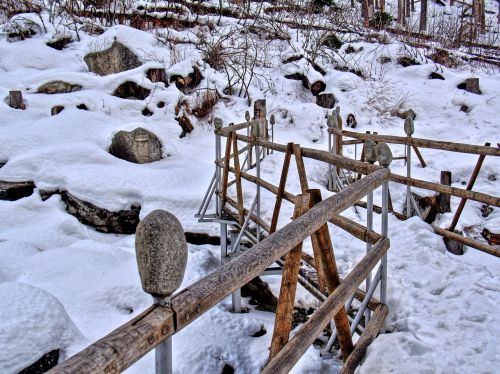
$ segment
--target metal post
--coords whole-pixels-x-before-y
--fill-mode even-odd
[[[222,208],[221,203],[219,199],[219,193],[221,189],[221,181],[220,168],[218,164],[215,165],[216,169],[216,174],[215,172],[216,180],[215,182],[216,188],[215,192],[216,198],[215,197],[216,203],[216,213],[218,218],[221,218],[221,214]],[[217,134],[216,135],[216,160],[220,160],[222,158],[221,141],[221,136]],[[225,161],[228,162],[228,160]]]
[[[261,214],[260,188],[260,187],[257,183],[256,188],[257,209],[256,216],[257,214],[256,230],[257,230],[256,234],[257,242],[260,242],[260,228],[258,222],[260,222]],[[256,145],[255,147],[256,153],[256,175],[257,179],[260,179],[260,146]]]
[[[328,164],[328,168],[329,172],[328,177],[328,189],[331,191],[333,191],[334,186],[333,179],[333,172],[332,165],[330,164]],[[332,151],[332,134],[328,133],[328,152],[331,153]]]
[[[373,191],[370,191],[367,196],[367,231],[370,232],[373,230]],[[367,292],[370,287],[371,283],[371,278],[372,274],[371,272],[367,275],[365,289]],[[371,311],[368,309],[366,309],[365,316],[365,327],[368,322],[371,316]],[[371,250],[372,246],[367,240],[366,247],[366,251],[367,253]]]
[[[338,154],[337,143],[337,135],[335,134],[334,133],[332,137],[333,145],[333,152],[336,156]],[[337,166],[335,165],[333,165],[332,169],[332,173],[334,177],[337,177],[338,173],[337,170]]]
[[[389,192],[388,184],[387,180],[382,186],[382,223],[381,234],[385,239],[388,235],[388,190]],[[381,262],[382,269],[381,270],[380,296],[381,303],[386,304],[387,302],[387,267],[388,265],[387,254],[385,254]],[[385,321],[381,332],[386,332]]]
[[[221,222],[220,227],[221,249],[221,266],[224,265],[226,257],[227,257],[227,224]]]
[[[235,313],[241,313],[241,289],[236,289],[232,294],[232,311]],[[237,237],[238,239],[239,233],[235,230],[231,230],[231,254],[234,255],[238,253],[239,251],[239,243]]]
[[[172,374],[173,371],[172,366],[172,337],[168,337],[155,348],[155,374]]]
[[[407,167],[407,177],[411,179],[411,148],[410,141],[409,141],[409,145],[408,143],[406,147]],[[406,214],[409,219],[411,215],[411,188],[409,184],[407,186],[406,206],[407,212],[406,210]],[[410,140],[409,136],[407,140]]]

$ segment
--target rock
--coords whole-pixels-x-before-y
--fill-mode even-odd
[[[443,238],[443,240],[447,250],[451,253],[455,255],[462,255],[465,253],[464,250],[464,245],[460,242],[455,241],[451,239],[445,238]],[[461,235],[463,233],[459,231],[457,231],[459,230],[454,230],[454,232]]]
[[[59,356],[59,349],[55,349],[45,354],[37,361],[31,365],[20,371],[18,374],[42,374],[48,371],[52,368],[58,364]]]
[[[186,134],[190,133],[193,129],[193,127],[190,120],[189,119],[186,115],[187,114],[183,114],[181,117],[177,117],[176,119],[181,127],[182,128],[182,132],[179,137],[182,138],[186,136]]]
[[[230,365],[227,363],[225,363],[223,368],[221,374],[234,374],[234,368]]]
[[[305,57],[302,54],[298,55],[293,55],[283,60],[282,63],[285,64],[301,60],[301,59]]]
[[[429,79],[433,79],[444,80],[446,79],[440,74],[436,72],[432,72],[431,74],[430,72]]]
[[[250,298],[250,305],[256,305],[256,310],[264,311],[275,312],[277,307],[277,299],[270,289],[268,283],[264,282],[260,277],[256,277],[251,281],[241,288],[241,296]]]
[[[323,93],[316,96],[316,104],[321,107],[324,108],[329,109],[333,109],[335,105],[336,99],[334,95],[335,94],[327,93]]]
[[[407,116],[407,117],[404,122],[404,130],[407,136],[409,136],[413,135],[414,131],[415,131],[413,117],[411,113]]]
[[[163,210],[155,210],[147,215],[139,224],[136,231],[135,245],[137,260],[142,286],[144,291],[154,296],[163,297],[169,296],[181,285],[184,275],[186,267],[188,254],[187,244],[182,226],[178,219],[172,214]]]
[[[0,181],[0,200],[8,200],[12,201],[16,200],[32,195],[33,191],[36,186],[35,186],[34,182],[30,181],[26,182],[12,182]]]
[[[205,244],[211,245],[218,246],[222,243],[219,236],[212,236],[208,234],[204,233],[186,232],[185,233],[186,241],[191,244],[198,245],[207,245]]]
[[[457,87],[458,89],[462,89],[467,91],[468,92],[480,95],[481,91],[479,85],[479,78],[469,78],[464,82],[460,83]]]
[[[394,114],[398,117],[405,120],[410,116],[414,121],[416,118],[416,113],[411,109],[404,111],[399,111],[395,113],[392,114]]]
[[[447,67],[450,68],[458,66],[459,64],[455,58],[447,51],[442,49],[435,49],[437,50],[433,53],[427,56],[431,60],[436,63]]]
[[[115,40],[109,49],[102,51],[94,52],[89,54],[84,57],[84,60],[90,71],[102,76],[119,73],[139,67],[141,63],[136,55],[132,51],[122,44]]]
[[[75,84],[68,83],[63,81],[58,80],[56,81],[52,81],[44,84],[38,88],[37,93],[51,94],[55,94],[68,93],[79,91],[82,89],[82,86]]]
[[[51,108],[51,115],[53,116],[58,114],[64,110],[64,106],[62,106],[58,105],[60,106],[55,106]]]
[[[93,35],[100,35],[104,33],[104,29],[96,25],[92,24],[86,24],[88,25],[83,25],[80,29],[80,31],[82,31],[88,34]]]
[[[153,83],[161,82],[165,84],[166,88],[167,87],[169,86],[167,76],[165,69],[161,68],[152,68],[154,69],[149,69],[146,74],[147,78]]]
[[[326,84],[322,81],[319,80],[311,84],[308,79],[307,76],[301,73],[297,72],[298,73],[289,74],[285,75],[285,78],[288,79],[294,80],[298,80],[302,81],[303,88],[310,89],[312,94],[315,96],[317,96],[326,89]]]
[[[500,245],[500,233],[494,233],[487,229],[488,228],[483,228],[481,235],[487,240],[489,245]]]
[[[159,108],[163,108],[165,107],[165,103],[164,101],[160,101],[157,103],[157,107]]]
[[[393,157],[392,152],[389,146],[385,143],[378,143],[377,146],[377,154],[378,160],[380,165],[384,167],[389,167],[392,161]]]
[[[65,48],[66,46],[72,42],[72,41],[71,37],[64,37],[53,41],[47,42],[46,45],[52,48],[57,50],[61,50]]]
[[[124,99],[139,100],[143,100],[149,96],[150,90],[143,87],[134,82],[130,81],[126,81],[116,88],[114,92],[113,91],[113,96],[118,97]]]
[[[313,83],[310,88],[312,94],[315,96],[319,95],[322,92],[326,89],[326,85],[324,82],[320,81],[317,81]]]
[[[82,223],[94,227],[98,232],[122,234],[134,234],[139,221],[140,206],[131,206],[130,210],[121,210],[117,212],[112,212],[94,205],[90,203],[77,198],[66,191],[60,191],[62,201],[66,204],[68,213],[76,217]]]
[[[398,64],[399,64],[404,67],[415,66],[415,65],[419,65],[421,64],[414,59],[408,56],[402,56],[397,59]]]
[[[260,330],[257,331],[250,336],[252,337],[260,337],[266,335],[267,331],[264,325],[261,325]]]
[[[119,158],[127,161],[141,164],[144,163],[148,163],[160,160],[162,157],[162,146],[160,141],[155,134],[142,128],[138,128],[130,132],[124,131],[119,131],[114,137],[110,146],[109,153]]]
[[[145,107],[142,111],[142,115],[148,117],[152,116],[155,113],[153,112],[147,107]]]
[[[469,113],[471,110],[471,108],[465,104],[462,104],[460,107],[460,111],[464,112],[465,113]]]
[[[82,110],[88,110],[88,106],[87,108],[86,104],[83,103],[78,105],[77,104],[76,108]]]

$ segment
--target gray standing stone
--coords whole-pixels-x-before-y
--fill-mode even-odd
[[[385,143],[379,143],[377,146],[377,151],[379,164],[384,167],[389,167],[392,161],[393,157],[392,152],[389,146]]]
[[[365,158],[368,163],[373,164],[378,160],[377,144],[372,140],[369,140],[365,141]]]
[[[156,297],[165,297],[171,295],[180,285],[183,279],[186,267],[188,254],[186,241],[184,231],[181,224],[175,216],[168,212],[161,210],[155,210],[146,216],[139,224],[136,231],[136,241],[135,241],[137,261],[142,285],[144,291]]]
[[[404,129],[405,133],[409,136],[413,135],[414,131],[414,123],[413,119],[411,115],[409,115],[405,120],[404,125]]]
[[[160,160],[162,157],[162,146],[160,141],[155,134],[142,128],[138,128],[130,132],[124,131],[119,131],[113,138],[109,153],[119,158],[132,162],[141,164]]]
[[[115,40],[109,49],[102,51],[90,53],[83,58],[90,71],[102,76],[113,74],[136,68],[142,65],[141,63],[136,55],[132,51],[122,44],[116,41]]]

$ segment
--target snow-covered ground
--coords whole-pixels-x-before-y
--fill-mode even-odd
[[[165,67],[169,73],[181,72],[198,62],[205,78],[199,87],[225,88],[224,75],[209,67],[193,44],[177,44],[175,51],[158,42],[153,35],[123,26],[113,26],[100,36],[79,35],[83,38],[59,52],[45,45],[56,34],[53,29],[27,40],[10,43],[0,35],[0,97],[5,98],[10,90],[22,90],[28,108],[23,111],[10,108],[3,99],[0,103],[0,163],[7,162],[0,170],[0,181],[34,181],[39,190],[60,189],[114,212],[140,203],[142,218],[154,209],[166,209],[177,216],[186,230],[217,234],[216,226],[198,223],[194,216],[213,173],[214,138],[212,125],[205,120],[195,121],[195,130],[183,139],[173,110],[182,94],[173,84],[166,89],[162,83],[151,83],[144,74],[150,67]],[[15,373],[55,348],[61,348],[65,359],[146,309],[152,299],[141,290],[134,253],[134,236],[99,233],[67,213],[58,194],[43,202],[37,190],[31,196],[15,201],[0,201],[0,372]],[[471,372],[494,373],[500,366],[498,349],[500,332],[500,260],[470,249],[460,258],[446,252],[442,239],[416,217],[403,222],[390,218],[388,329],[392,332],[381,336],[371,345],[360,373],[408,372],[413,373]],[[417,113],[415,136],[476,144],[499,143],[500,75],[496,69],[479,69],[464,65],[450,70],[424,58],[422,51],[410,49],[422,64],[404,68],[394,61],[410,50],[395,40],[387,44],[369,43],[359,36],[345,34],[341,55],[349,44],[359,51],[356,58],[369,79],[332,69],[333,61],[320,61],[326,70],[326,91],[336,95],[344,118],[352,112],[359,122],[356,131],[377,131],[384,134],[403,135],[403,121],[388,114],[396,103]],[[179,373],[219,373],[227,362],[239,373],[257,373],[267,359],[275,314],[256,311],[241,315],[229,313],[229,298],[174,337],[174,372]],[[275,141],[282,143],[292,142],[326,151],[327,145],[325,110],[316,105],[313,96],[299,81],[287,80],[281,58],[293,54],[289,44],[275,40],[273,64],[259,70],[272,84],[272,91],[254,84],[250,90],[253,99],[267,98],[268,114],[276,114]],[[132,130],[139,126],[154,132],[163,143],[163,160],[147,164],[134,164],[111,156],[108,151],[113,135],[120,130]],[[87,72],[83,58],[87,52],[110,45],[114,38],[131,48],[145,64],[127,72],[102,77]],[[414,156],[413,176],[438,182],[440,170],[452,170],[454,186],[463,188],[476,162],[476,156],[421,150],[429,167],[421,169]],[[207,245],[189,247],[189,260],[183,288],[219,267],[219,248]],[[340,272],[345,275],[365,253],[364,244],[353,240],[347,233],[331,227],[332,238]],[[311,347],[292,371],[298,373],[336,373],[340,363],[319,358],[318,349]],[[488,218],[481,217],[480,204],[468,201],[458,227],[478,224],[500,232],[500,212],[496,207]],[[475,186],[478,191],[498,196],[500,161],[487,157]],[[221,117],[225,124],[243,121],[248,100],[234,97],[228,102],[218,102],[213,116]],[[143,102],[111,97],[115,88],[128,79],[152,89],[152,95]],[[326,190],[327,169],[322,163],[305,160],[311,188],[322,188],[323,198],[331,193]],[[40,85],[55,79],[81,85],[83,90],[66,94],[48,95],[35,93]],[[279,180],[283,156],[275,153],[264,160],[262,177],[275,183]],[[482,95],[475,95],[455,88],[468,77],[479,77]],[[132,373],[154,372],[154,356],[149,354],[128,370]],[[403,210],[405,187],[391,183],[391,194],[396,210]],[[269,219],[273,209],[273,196],[263,192],[263,216]],[[294,194],[300,190],[293,162],[287,189]],[[365,211],[350,209],[344,215],[364,224]],[[316,306],[314,299],[301,289],[297,303]],[[293,208],[285,203],[280,224],[286,224]],[[406,168],[402,161],[394,161],[391,170],[404,175]],[[255,191],[244,183],[244,196],[248,206]],[[277,294],[280,278],[274,276],[265,278]],[[451,221],[452,213],[441,215],[437,223],[444,227]],[[429,73],[438,70],[447,80],[428,80]],[[64,104],[65,110],[51,117],[50,107]],[[190,31],[171,33],[178,38],[194,38]],[[147,104],[155,113],[150,118],[140,114]],[[264,325],[268,334],[257,338],[251,336]],[[232,20],[223,19],[222,28],[232,26]],[[469,114],[459,110],[462,104],[471,108]],[[345,149],[346,155],[353,157],[354,147]],[[167,104],[161,110],[155,105],[161,100]],[[85,102],[88,112],[75,108]],[[393,152],[399,156],[404,150],[393,147]],[[452,207],[458,206],[458,199],[452,198]],[[392,58],[382,65],[380,57]],[[380,227],[379,217],[375,217],[375,227]]]

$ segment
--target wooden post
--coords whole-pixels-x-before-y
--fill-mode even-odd
[[[427,166],[425,161],[420,151],[417,147],[417,146],[412,145],[412,147],[419,160],[423,169],[424,168]]]
[[[276,200],[272,218],[271,220],[270,233],[272,233],[276,231],[282,200],[284,194],[289,168],[291,157],[293,150],[293,143],[288,143],[285,155],[280,181],[276,195]]]
[[[269,361],[285,346],[289,339],[289,335],[292,328],[292,324],[295,296],[300,266],[302,247],[302,242],[296,246],[286,255],[282,278],[280,291],[276,313],[276,317],[273,335],[270,350]],[[294,213],[294,219],[296,219],[306,212],[309,208],[310,202],[309,194],[302,194],[297,196],[297,200]]]
[[[261,100],[256,100],[254,103],[254,119],[259,119],[266,118],[267,113],[266,104],[266,99],[259,99]]]
[[[480,155],[474,169],[470,179],[466,188],[466,190],[471,191],[474,185],[485,158],[485,155]],[[464,207],[467,200],[466,198],[462,198],[455,214],[449,228],[450,231],[454,231]],[[486,142],[484,146],[490,146],[490,143]]]
[[[299,144],[294,144],[293,146],[293,150],[296,161],[299,178],[302,192],[305,193],[308,189],[308,184],[304,163],[303,161],[301,148]]]
[[[15,109],[19,109],[24,110],[26,109],[26,105],[24,103],[21,91],[9,91],[9,106]]]
[[[333,247],[330,236],[328,225],[325,223],[322,227],[311,236],[311,238],[318,274],[318,282],[320,286],[320,291],[327,291],[330,295],[340,284],[340,277],[337,269]],[[337,330],[337,335],[341,349],[343,358],[345,361],[353,349],[353,346],[349,323],[345,308],[341,308],[334,318],[335,325]],[[312,189],[307,191],[311,194],[311,207],[322,201],[321,193],[319,189]]]
[[[450,196],[449,194],[439,193],[438,198],[438,212],[442,214],[443,213],[451,212],[450,201]],[[452,176],[451,171],[441,171],[440,182],[440,183],[444,185],[451,186],[451,182]]]
[[[235,136],[233,136],[233,153],[235,173],[236,187],[237,193],[238,215],[238,221],[240,225],[243,225],[244,219],[244,206],[242,189],[241,176],[241,172],[238,153],[238,149],[237,140]]]
[[[421,0],[420,11],[420,16],[419,31],[424,32],[426,31],[427,25],[427,16],[428,4],[428,0]]]

